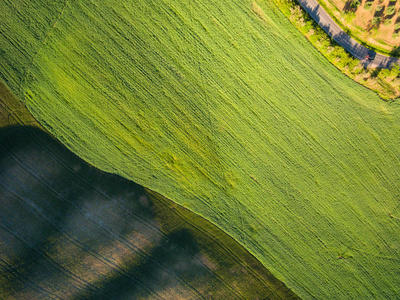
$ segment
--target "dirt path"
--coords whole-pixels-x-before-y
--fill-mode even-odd
[[[362,61],[367,67],[372,68],[378,67],[383,68],[390,68],[394,64],[400,65],[400,59],[377,53],[365,47],[353,39],[339,27],[329,14],[320,6],[316,0],[299,0],[299,3],[320,26],[326,32],[338,43],[356,58]]]

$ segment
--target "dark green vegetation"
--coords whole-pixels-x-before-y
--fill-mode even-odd
[[[106,174],[90,167],[43,131],[32,127],[9,126],[0,130],[0,299],[77,299],[235,299],[297,299],[295,295],[265,269],[257,260],[235,241],[209,222],[154,192],[146,191],[140,186],[118,176]],[[16,106],[15,101],[3,101],[7,94],[3,88],[0,98],[1,105]],[[16,117],[27,120],[22,106]],[[8,123],[14,123],[11,117]]]
[[[41,2],[24,7],[20,1],[1,1],[0,11],[11,11],[9,18],[2,19],[0,42],[3,50],[0,73],[14,91],[25,98],[26,104],[43,125],[72,150],[95,166],[125,176],[204,216],[240,242],[282,281],[304,298],[347,298],[358,299],[399,297],[400,277],[399,260],[400,240],[398,219],[389,217],[400,215],[399,201],[400,175],[400,122],[397,102],[385,103],[375,94],[344,76],[314,49],[275,7],[264,1],[148,1],[102,1]]]
[[[13,125],[20,125],[33,126],[43,129],[40,125],[33,117],[21,101],[17,99],[2,81],[0,81],[0,128]]]

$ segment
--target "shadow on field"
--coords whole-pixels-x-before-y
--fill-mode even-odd
[[[177,207],[169,200],[150,196],[143,187],[117,176],[104,173],[88,165],[43,131],[30,127],[19,127],[0,128],[0,294],[2,298],[33,299],[64,298],[115,299],[144,299],[148,298],[187,299],[209,298],[250,299],[263,298],[274,299],[297,298],[294,294],[278,281],[255,259],[221,231],[203,219],[196,222],[194,214]]]
[[[189,282],[193,281],[202,276],[213,276],[211,272],[206,270],[205,266],[196,258],[199,253],[199,249],[194,238],[188,231],[182,230],[173,233],[162,239],[159,244],[152,249],[142,263],[138,265],[132,264],[125,269],[126,274],[121,274],[105,281],[101,293],[111,299],[128,299],[136,297],[143,297],[147,295],[148,291],[168,291],[169,296],[176,299],[187,298],[191,299],[200,298],[202,293],[194,287],[184,286]],[[88,299],[97,299],[97,295],[91,295]],[[137,282],[133,282],[132,278],[136,278]]]

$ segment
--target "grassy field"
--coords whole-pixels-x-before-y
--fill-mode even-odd
[[[117,176],[103,173],[87,165],[44,132],[30,127],[8,127],[0,130],[1,178],[0,189],[1,201],[0,220],[0,296],[4,299],[64,299],[68,298],[103,299],[221,299],[225,297],[232,299],[298,299],[290,290],[266,270],[264,266],[220,229],[192,213],[155,193],[150,196],[142,187]]]
[[[33,118],[22,104],[0,83],[0,250],[0,298],[5,299],[64,299],[68,298],[107,299],[219,299],[226,297],[233,299],[297,299],[296,295],[277,279],[253,256],[224,232],[204,219],[158,194],[120,177],[104,173],[88,165],[69,151],[42,129],[31,127]]]
[[[325,299],[399,298],[400,272],[398,267],[400,247],[399,225],[400,149],[398,102],[382,102],[376,95],[347,78],[331,65],[312,47],[277,9],[266,1],[182,1],[166,0],[133,2],[94,1],[42,3],[36,7],[22,5],[23,1],[2,1],[0,11],[20,12],[2,20],[0,42],[2,49],[0,74],[17,95],[23,96],[28,107],[41,123],[74,152],[97,167],[122,175],[169,198],[212,221],[242,244],[280,279],[302,297]]]
[[[4,83],[0,79],[0,128],[11,126],[30,126],[39,128],[43,129],[37,121],[31,114],[24,104],[16,97]]]

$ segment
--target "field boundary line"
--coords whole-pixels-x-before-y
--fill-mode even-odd
[[[322,29],[334,40],[347,51],[356,58],[364,62],[365,67],[370,68],[390,68],[395,64],[400,65],[400,59],[398,58],[378,53],[362,45],[350,36],[342,29],[316,0],[297,0],[298,2],[303,8]]]
[[[209,230],[205,229],[201,229],[194,220],[197,219],[203,220],[211,223],[207,225],[207,228],[214,226],[220,230],[229,237],[233,241],[237,243],[242,247],[246,248],[241,244],[229,234],[200,215],[196,214],[191,218],[186,217],[184,213],[175,210],[174,214],[183,221],[173,230],[177,230],[183,227],[185,224],[191,227],[204,235],[211,240],[228,254],[231,254],[231,260],[246,268],[247,271],[253,275],[256,280],[266,287],[268,287],[256,272],[253,271],[246,262],[240,259],[229,247],[222,243],[219,238],[214,236]],[[223,283],[225,283],[225,286],[241,299],[245,299],[243,295],[239,291],[235,290],[219,275],[206,266],[207,269],[213,274]],[[256,260],[268,271],[269,271],[257,258],[246,249],[247,252]],[[170,207],[166,204],[164,198],[158,202],[165,207],[168,208]],[[188,210],[189,212],[193,213],[192,211]]]
[[[201,298],[204,299],[200,292],[181,276],[170,272],[164,266],[148,256],[148,254],[141,248],[132,244],[122,236],[103,226],[93,218],[84,218],[89,222],[93,224],[129,249],[134,250],[144,259],[148,259],[173,278],[184,285],[187,289]],[[79,248],[88,254],[111,267],[123,276],[130,278],[139,283],[146,291],[159,297],[158,293],[148,288],[147,285],[142,282],[137,278],[130,275],[122,268],[120,266],[116,265],[93,248],[87,251],[84,244],[80,241],[69,234],[71,233],[61,231],[59,227],[40,213],[37,214],[41,217],[40,218],[52,226],[62,236],[66,238]],[[56,190],[47,185],[42,179],[34,174],[35,172],[25,164],[12,152],[10,155],[18,165],[39,182],[45,186],[57,197],[59,196]],[[111,200],[109,196],[100,191],[87,182],[85,182],[90,187],[106,199]],[[159,229],[155,228],[154,232],[161,237],[172,241],[166,234]],[[15,191],[10,191],[7,187],[3,187],[12,195],[29,206],[19,195],[15,194]],[[148,228],[155,227],[141,218],[142,224],[143,224]],[[63,196],[60,200],[67,204],[71,205]],[[81,210],[77,209],[76,211],[79,215],[84,216]],[[209,272],[213,273],[206,265],[202,263]],[[0,147],[3,147],[7,150],[6,146],[0,144]],[[47,147],[43,147],[48,151],[52,153]],[[70,271],[61,266],[59,267],[65,270]],[[149,224],[151,226],[146,226],[145,223]],[[75,209],[77,205],[72,205]],[[56,156],[60,160],[64,163],[65,162]],[[38,139],[31,138],[36,141]],[[159,242],[155,244],[155,246],[160,243]]]
[[[199,228],[197,224],[194,220],[199,218],[204,221],[204,217],[196,214],[193,218],[189,219],[184,215],[186,214],[176,211],[173,213],[178,216],[183,221],[199,232],[201,232],[216,244],[228,254],[231,254],[232,260],[238,263],[246,268],[248,272],[252,274],[260,283],[266,287],[271,287],[271,284],[266,285],[264,281],[247,263],[239,258],[236,253],[232,252],[231,248],[223,243],[221,241],[219,238],[214,236],[210,231],[208,225],[206,230]],[[264,267],[275,279],[281,283],[282,285],[272,291],[274,292],[279,289],[283,286],[293,292],[293,290],[288,288],[285,284],[274,275],[258,258],[239,242],[229,234],[214,224],[210,222],[212,226],[216,226],[220,230],[221,230],[233,241],[237,243],[243,247],[254,259],[261,263]],[[163,206],[168,207],[168,205],[163,201],[159,201]]]

